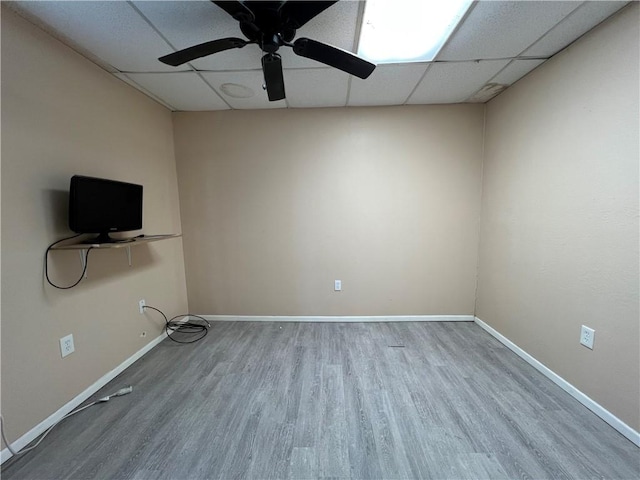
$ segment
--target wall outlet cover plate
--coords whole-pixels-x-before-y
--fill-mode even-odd
[[[588,348],[593,349],[595,330],[588,327],[582,325],[580,339],[580,343]]]
[[[73,336],[72,334],[67,335],[67,336],[60,338],[60,344],[61,354],[63,358],[67,356],[75,351]]]

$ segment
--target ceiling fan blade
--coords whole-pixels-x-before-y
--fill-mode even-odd
[[[307,38],[298,38],[293,45],[293,49],[296,54],[315,60],[346,72],[365,80],[373,71],[377,66],[351,53],[335,47]]]
[[[224,10],[235,19],[239,21],[252,22],[255,20],[255,16],[251,10],[240,1],[222,1],[210,0],[216,5]]]
[[[282,4],[279,10],[280,16],[284,21],[288,25],[295,29],[299,28],[326,9],[338,1],[339,0],[319,1],[308,0],[310,1],[288,1]]]
[[[168,65],[174,66],[178,66],[198,58],[210,55],[215,53],[234,48],[241,48],[250,43],[239,38],[229,37],[199,44],[164,56],[159,58],[160,61]]]
[[[275,54],[267,54],[262,57],[262,64],[266,88],[269,100],[270,101],[277,101],[285,98],[285,91],[282,67],[281,59],[280,55],[273,53]]]

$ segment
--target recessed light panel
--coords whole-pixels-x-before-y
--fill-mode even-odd
[[[376,63],[398,63],[432,61],[472,3],[472,0],[367,0],[364,14],[358,51],[358,55]]]

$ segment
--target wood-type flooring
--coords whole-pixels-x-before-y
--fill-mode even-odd
[[[179,345],[167,339],[91,398],[96,399],[131,384],[134,392],[88,409],[59,424],[37,449],[2,465],[2,479],[475,479],[636,479],[640,477],[640,451],[637,447],[473,323],[301,323],[215,322],[206,338],[192,345]]]

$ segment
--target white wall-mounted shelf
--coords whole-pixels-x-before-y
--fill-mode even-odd
[[[87,250],[92,249],[114,249],[125,248],[129,266],[132,265],[130,247],[157,241],[181,237],[183,234],[162,234],[160,235],[147,235],[105,243],[74,243],[52,247],[50,251],[59,250],[76,250],[79,252],[82,269],[85,270],[86,254]],[[87,277],[86,269],[83,277]]]

